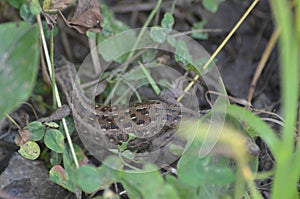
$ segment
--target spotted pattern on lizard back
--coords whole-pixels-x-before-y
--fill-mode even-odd
[[[77,78],[75,68],[71,63],[69,63],[57,69],[56,70],[56,79],[59,85],[66,97],[68,104],[71,108],[74,121],[77,125],[77,131],[88,136],[88,142],[95,147],[99,146],[107,148],[117,148],[115,147],[129,140],[129,133],[133,133],[136,138],[128,143],[127,149],[134,151],[144,151],[148,149],[153,139],[157,137],[162,136],[168,131],[175,128],[181,119],[181,110],[180,106],[159,101],[148,101],[127,106],[123,105],[101,106],[91,107],[91,103],[89,99],[86,98]],[[167,139],[172,139],[172,134],[166,138]],[[161,143],[162,146],[168,142]]]

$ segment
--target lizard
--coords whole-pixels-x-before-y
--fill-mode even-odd
[[[163,146],[168,140],[172,139],[174,129],[181,120],[182,116],[181,111],[181,106],[176,103],[168,103],[163,101],[155,100],[147,101],[140,103],[133,104],[128,106],[124,105],[104,105],[92,107],[90,100],[85,97],[84,93],[79,84],[76,74],[75,66],[71,63],[67,63],[55,70],[55,77],[59,87],[64,95],[71,110],[74,121],[77,125],[77,131],[88,136],[90,144],[97,146],[102,145],[102,147],[111,149],[125,142],[129,141],[127,147],[129,150],[138,152],[148,150],[150,147],[153,150]],[[159,142],[158,146],[151,146],[154,140],[159,137],[161,141],[163,136],[165,140],[164,144]],[[129,140],[129,132],[134,135],[134,139]]]
[[[147,101],[126,106],[127,105],[97,105],[93,106],[90,99],[86,97],[79,83],[74,64],[66,61],[64,65],[55,69],[55,77],[59,87],[66,98],[67,103],[70,109],[66,109],[64,117],[72,112],[73,119],[76,125],[77,132],[85,138],[85,144],[91,147],[96,147],[103,151],[102,149],[113,149],[125,142],[128,142],[127,149],[135,152],[154,151],[162,147],[168,143],[173,139],[176,131],[175,129],[182,119],[183,115],[187,115],[188,117],[199,118],[199,114],[187,110],[181,104],[165,98],[160,101],[158,100]],[[252,150],[253,144],[247,142],[249,154],[257,155],[257,150]],[[134,135],[134,139],[130,139],[130,134]]]

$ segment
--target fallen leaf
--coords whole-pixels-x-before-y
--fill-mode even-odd
[[[19,134],[15,137],[15,141],[16,145],[20,146],[24,144],[28,141],[30,140],[30,136],[31,132],[29,129],[22,129],[18,130]]]
[[[68,27],[76,29],[79,33],[86,33],[87,31],[94,32],[99,32],[103,29],[100,25],[101,20],[102,22],[102,17],[100,12],[100,8],[99,1],[97,0],[79,0],[76,9],[72,18],[70,22],[65,18],[61,12],[59,12],[65,22],[68,26]]]

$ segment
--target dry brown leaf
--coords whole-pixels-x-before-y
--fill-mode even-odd
[[[23,130],[18,130],[19,134],[15,137],[15,144],[19,146],[23,145],[25,143],[30,140],[30,135],[31,133],[29,129],[21,129]]]
[[[102,17],[100,12],[100,8],[99,1],[97,0],[79,0],[76,9],[72,18],[71,21],[66,20],[64,16],[63,16],[61,12],[60,13],[63,19],[68,26],[75,29],[80,33],[86,33],[87,31],[94,32],[100,32],[102,28],[101,29],[100,22],[102,21]]]

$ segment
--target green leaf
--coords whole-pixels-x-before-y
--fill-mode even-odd
[[[158,169],[153,165],[145,165],[144,172],[138,173],[123,173],[121,180],[121,181],[128,193],[129,198],[142,198],[149,199],[156,198],[179,199],[179,195],[178,197],[176,190],[173,187],[166,183],[164,181]]]
[[[169,12],[168,12],[164,14],[164,18],[162,19],[161,26],[164,28],[168,29],[172,29],[172,28],[174,24],[174,19],[171,13]]]
[[[40,5],[39,0],[31,0],[30,5],[30,9],[32,14],[36,15],[40,13],[42,10],[41,6]]]
[[[131,51],[136,40],[136,34],[134,30],[130,30],[116,35],[117,36],[106,39],[100,43],[99,43],[98,47],[98,51],[101,55],[105,61],[109,62],[110,61],[118,61],[118,63],[122,63],[126,61],[129,54],[127,54]]]
[[[26,144],[21,145],[19,151],[18,149],[19,154],[28,159],[33,160],[37,159],[39,157],[40,153],[40,148],[38,144],[36,142],[32,141],[29,141],[25,143]]]
[[[229,167],[228,162],[225,158],[220,157],[214,158],[210,156],[206,156],[205,158],[201,158],[197,155],[201,146],[199,143],[193,143],[189,150],[185,152],[181,158],[178,163],[178,177],[182,182],[194,187],[210,184],[214,186],[218,186],[227,185],[234,181],[234,176],[232,171]]]
[[[30,9],[30,5],[27,3],[23,3],[20,8],[20,15],[22,19],[30,24],[34,24],[34,23],[36,20],[36,18],[34,14],[33,15]]]
[[[59,165],[57,165],[53,167],[52,168],[49,172],[49,176],[50,180],[61,186],[70,191],[74,193],[75,193],[76,190],[74,185],[71,181],[69,176],[68,175],[65,171],[63,167]]]
[[[202,5],[203,3],[204,8],[214,13],[215,12],[217,11],[219,3],[223,2],[225,0],[203,0]]]
[[[108,185],[112,184],[114,182],[118,181],[118,173],[120,172],[122,173],[121,169],[123,165],[120,159],[121,158],[119,158],[115,156],[110,156],[103,161],[105,162],[102,162],[102,166],[98,168],[99,174],[100,175],[103,182],[103,184]]]
[[[173,176],[169,175],[167,175],[166,178],[166,182],[171,185],[171,186],[175,188],[175,189],[179,195],[180,199],[181,198],[198,199],[200,197],[197,195],[198,189],[190,186],[182,182]]]
[[[73,144],[73,145],[77,159],[80,165],[83,165],[87,163],[88,161],[87,157],[86,156],[83,149],[79,146],[77,144]]]
[[[181,62],[185,65],[190,64],[188,63],[192,63],[193,60],[188,47],[184,41],[181,40],[176,43],[175,58],[176,62]]]
[[[156,42],[161,43],[165,42],[167,34],[166,36],[166,34],[163,28],[159,27],[152,27],[150,32],[150,36],[152,40]]]
[[[114,156],[110,156],[108,157],[103,161],[103,165],[107,165],[107,167],[111,168],[109,169],[113,168],[114,170],[118,170],[122,168],[123,165],[122,162],[119,157]]]
[[[100,189],[100,188],[103,183],[102,176],[100,176],[100,174],[97,168],[93,166],[89,165],[84,165],[77,169],[73,175],[72,178],[73,179],[75,184],[79,186],[83,191],[88,193],[92,193]]]
[[[113,12],[109,9],[110,8],[103,3],[99,5],[101,6],[101,12],[103,20],[101,24],[101,25],[103,29],[99,34],[97,34],[99,41],[98,39],[99,44],[102,41],[106,39],[110,36],[114,34],[122,32],[130,29],[126,24],[120,21],[115,19]],[[101,38],[98,37],[103,37]]]
[[[45,132],[45,128],[43,124],[37,121],[35,121],[30,123],[25,127],[23,128],[26,129],[30,130],[30,140],[37,141],[41,140],[43,137]]]
[[[45,122],[44,125],[51,128],[59,128],[59,125],[55,122]]]
[[[77,169],[74,161],[73,158],[69,145],[67,144],[63,153],[63,162],[64,168],[68,174],[70,174],[74,173],[76,169]]]
[[[167,35],[167,41],[169,44],[175,48],[177,44],[177,41],[173,36]]]
[[[192,35],[193,38],[198,39],[204,39],[202,40],[208,39],[208,33],[206,32],[207,33],[201,32],[193,32]],[[193,26],[192,30],[199,30],[203,29],[203,27],[206,23],[207,22],[205,19],[200,22],[194,23]]]
[[[58,130],[54,129],[48,129],[46,132],[44,139],[44,142],[47,147],[52,150],[58,153],[63,153],[65,147],[64,142],[64,137],[62,133]]]
[[[69,116],[65,118],[68,130],[70,135],[72,135],[74,131],[75,127],[74,126],[74,121],[72,117],[70,116]],[[62,132],[65,137],[65,132],[62,121],[60,121],[59,130],[60,131]]]
[[[52,166],[61,164],[62,160],[62,154],[60,153],[56,153],[56,152],[51,150],[51,153],[50,162]]]
[[[156,57],[157,53],[157,50],[155,49],[148,49],[148,50],[144,52],[146,53],[143,53],[142,57],[143,63],[149,63],[153,61]]]
[[[20,8],[22,4],[26,2],[26,0],[7,0],[9,4],[18,9]]]
[[[36,26],[32,26],[22,22],[16,23],[5,23],[0,25],[0,36],[1,40],[0,57],[0,91],[1,95],[0,102],[0,121],[5,113],[8,114],[19,106],[21,102],[26,101],[31,93],[32,89],[33,88],[38,67],[39,47],[38,31]]]
[[[255,130],[258,135],[264,140],[270,149],[273,155],[274,155],[276,159],[279,152],[277,147],[280,145],[280,141],[275,132],[264,122],[258,117],[251,112],[244,109],[244,108],[233,105],[231,105],[227,107],[227,114],[231,115],[247,123],[247,125],[248,125]]]

